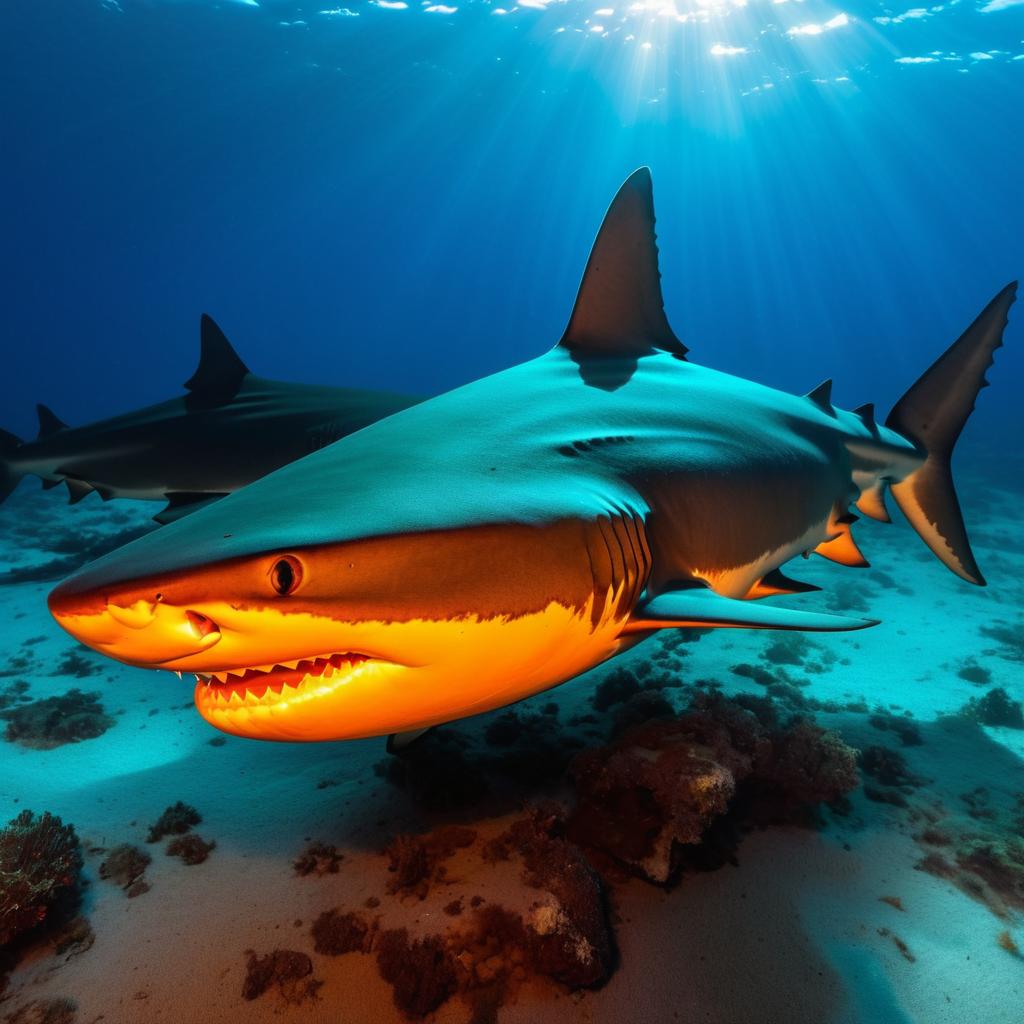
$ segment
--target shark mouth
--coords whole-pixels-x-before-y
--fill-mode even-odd
[[[353,653],[343,653],[296,660],[271,665],[221,671],[210,673],[197,672],[196,702],[215,708],[262,705],[270,705],[302,695],[311,695],[313,691],[325,691],[342,684],[350,678],[355,670],[371,660],[365,656]]]

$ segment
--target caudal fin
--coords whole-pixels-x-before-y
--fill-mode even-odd
[[[11,466],[10,457],[22,443],[20,439],[10,432],[0,430],[0,504],[4,501],[16,487],[21,478],[22,474]]]
[[[1010,308],[1016,297],[1016,282],[1007,285],[988,305],[960,338],[931,366],[895,405],[885,423],[925,450],[926,458],[922,466],[903,480],[892,485],[891,492],[900,509],[938,558],[960,577],[978,585],[986,585],[972,553],[952,479],[950,462],[955,443],[974,407],[979,391],[989,383],[984,376],[993,359],[995,350],[1001,346]]]

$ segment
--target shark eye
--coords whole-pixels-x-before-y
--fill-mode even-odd
[[[302,579],[302,570],[301,563],[294,556],[286,556],[275,561],[270,571],[270,581],[275,592],[282,596],[289,595],[295,591]]]

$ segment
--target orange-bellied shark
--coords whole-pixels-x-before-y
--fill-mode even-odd
[[[39,435],[27,443],[0,429],[0,503],[26,474],[39,475],[45,489],[65,482],[72,505],[95,490],[101,497],[167,501],[166,506],[153,518],[163,524],[169,522],[288,463],[420,400],[385,392],[275,381],[252,375],[213,319],[203,314],[200,333],[200,361],[195,373],[185,384],[186,395],[79,427],[68,427],[45,406],[38,406]]]
[[[641,168],[619,190],[597,237],[566,333],[552,351],[380,421],[90,565],[52,591],[49,607],[64,629],[99,651],[128,664],[196,673],[195,703],[210,724],[239,736],[284,740],[332,740],[388,734],[409,736],[436,724],[496,708],[561,683],[664,628],[696,626],[820,630],[857,630],[874,622],[772,605],[754,599],[815,588],[786,579],[778,569],[792,557],[814,551],[846,565],[865,564],[851,537],[851,505],[884,520],[886,487],[935,554],[960,577],[981,585],[950,480],[950,454],[1001,339],[1015,290],[1010,285],[898,403],[884,426],[876,423],[868,406],[852,413],[833,407],[827,386],[797,397],[690,363],[663,312],[649,171]]]

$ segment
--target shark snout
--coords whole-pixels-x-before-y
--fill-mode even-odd
[[[138,666],[155,666],[200,654],[215,646],[221,638],[219,626],[212,618],[199,610],[175,607],[161,602],[159,593],[151,598],[110,597],[95,593],[78,593],[62,585],[52,592],[48,601],[51,613],[60,626],[82,643],[110,657]]]

